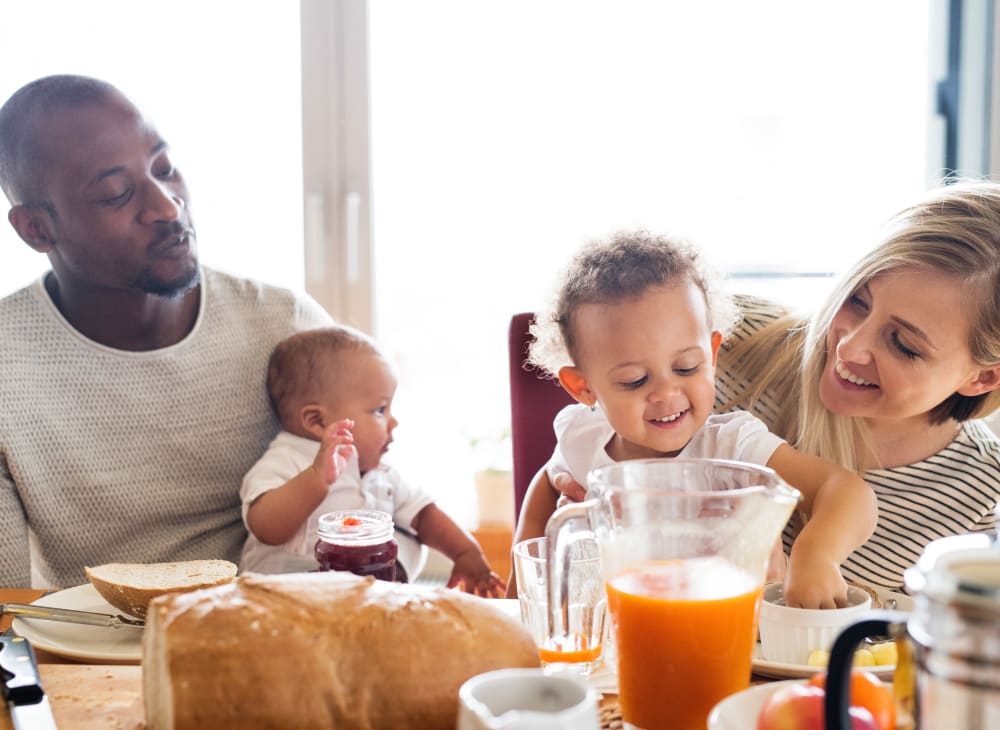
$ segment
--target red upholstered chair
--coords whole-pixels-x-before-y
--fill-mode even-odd
[[[532,339],[529,333],[529,326],[535,317],[533,312],[515,314],[511,319],[508,342],[511,404],[511,431],[512,437],[515,522],[519,516],[523,499],[533,477],[551,455],[556,442],[552,426],[554,417],[562,407],[575,401],[555,380],[544,377],[537,369],[525,369],[528,346]]]

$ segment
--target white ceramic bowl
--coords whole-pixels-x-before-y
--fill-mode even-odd
[[[770,662],[805,665],[811,652],[818,649],[829,651],[837,635],[844,626],[852,622],[871,609],[871,596],[860,588],[848,586],[848,607],[832,609],[811,609],[793,608],[783,605],[783,587],[779,582],[765,586],[759,621],[761,652],[764,659]]]

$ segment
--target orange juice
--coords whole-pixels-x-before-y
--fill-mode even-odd
[[[763,588],[750,574],[719,557],[682,560],[652,561],[620,572],[606,585],[617,643],[619,698],[624,722],[643,730],[705,728],[710,709],[723,698],[749,686],[756,621]]]
[[[540,660],[546,663],[579,663],[594,662],[600,657],[602,649],[600,642],[592,646],[586,636],[577,633],[569,637],[567,641],[563,642],[548,638],[547,644],[539,648]]]

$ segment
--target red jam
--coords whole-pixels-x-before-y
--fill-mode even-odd
[[[357,510],[348,512],[335,512],[322,515],[319,520],[318,537],[314,552],[320,571],[337,570],[348,571],[361,576],[371,576],[381,580],[394,581],[396,577],[396,563],[398,546],[393,536],[393,525],[391,516],[384,512],[372,510]]]

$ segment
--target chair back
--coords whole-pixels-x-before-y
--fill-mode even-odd
[[[511,404],[511,424],[515,518],[515,525],[526,492],[535,474],[549,460],[557,441],[552,426],[554,417],[564,406],[575,402],[556,380],[546,377],[537,370],[525,368],[528,347],[532,339],[528,328],[534,320],[534,312],[517,313],[511,319],[508,342]]]

